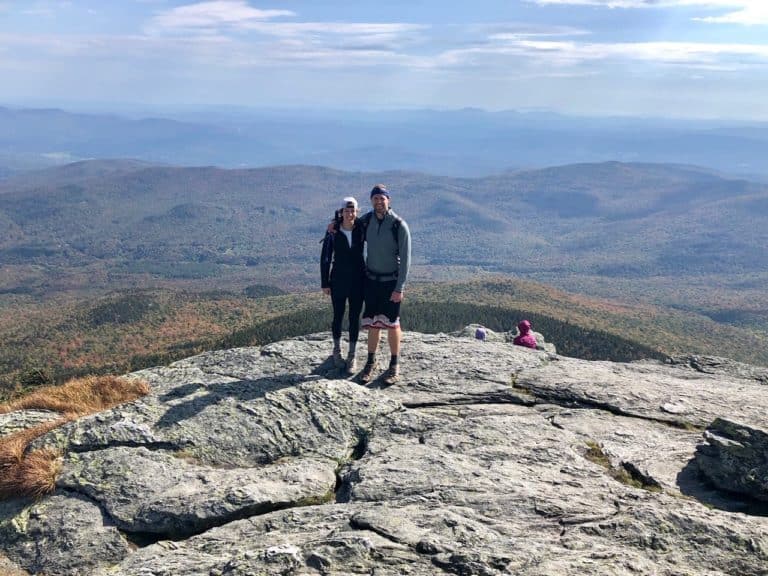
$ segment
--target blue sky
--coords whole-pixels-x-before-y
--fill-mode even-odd
[[[134,104],[148,109],[216,105],[349,109],[424,108],[544,109],[579,115],[627,115],[768,120],[768,0],[368,0],[223,0],[200,2],[161,0],[0,0],[0,105]]]

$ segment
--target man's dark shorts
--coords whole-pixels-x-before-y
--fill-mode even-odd
[[[398,328],[400,325],[400,303],[395,303],[390,300],[392,293],[396,287],[397,280],[380,282],[366,277],[364,291],[365,309],[362,320],[361,326],[363,329],[376,328],[385,329]]]

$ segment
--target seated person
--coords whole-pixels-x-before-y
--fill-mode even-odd
[[[531,323],[527,320],[522,320],[518,325],[519,334],[513,339],[513,344],[535,349],[537,348],[537,343],[535,337],[531,332]]]

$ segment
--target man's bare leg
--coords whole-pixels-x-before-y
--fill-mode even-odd
[[[388,329],[388,343],[391,356],[399,356],[401,335],[401,329],[398,325],[398,327]]]
[[[376,366],[375,356],[380,340],[380,329],[376,328],[369,328],[368,331],[367,345],[368,355],[366,363],[360,376],[360,382],[364,384],[368,383],[371,379]]]
[[[377,350],[379,344],[380,338],[380,328],[368,328],[367,348],[369,354],[375,354]]]

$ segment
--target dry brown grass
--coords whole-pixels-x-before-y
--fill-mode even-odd
[[[38,425],[12,434],[4,437],[0,437],[0,469],[4,470],[9,466],[17,466],[22,460],[27,447],[33,440],[43,435],[69,421],[69,418],[61,418],[53,421],[43,423]]]
[[[71,380],[60,386],[48,386],[37,389],[27,396],[0,405],[0,414],[21,409],[44,409],[56,411],[63,414],[81,416],[105,410],[122,403],[134,400],[149,393],[149,386],[145,381],[113,376],[88,376]]]
[[[52,491],[61,468],[61,455],[57,450],[46,448],[28,452],[27,448],[33,440],[75,418],[110,408],[122,403],[137,399],[149,392],[149,385],[144,381],[111,376],[91,376],[72,380],[61,386],[51,386],[38,389],[30,395],[8,403],[0,404],[0,414],[22,409],[46,409],[63,413],[62,418],[35,426],[0,438],[0,499],[28,496],[41,496]]]
[[[44,423],[28,429],[20,431],[0,439],[0,498],[9,498],[25,496],[36,496],[52,491],[60,466],[59,453],[49,448],[38,450],[25,454],[28,445],[35,439],[60,426],[70,419],[62,418],[54,421]]]
[[[29,453],[15,464],[6,468],[0,468],[2,475],[0,479],[0,498],[4,499],[28,496],[39,497],[54,491],[55,483],[61,468],[62,461],[60,452],[50,448],[44,448]]]
[[[23,460],[19,468],[18,476],[21,481],[18,488],[24,489],[27,495],[37,497],[53,492],[57,478],[61,470],[62,464],[62,456],[61,452],[52,448],[43,448],[29,453]]]

